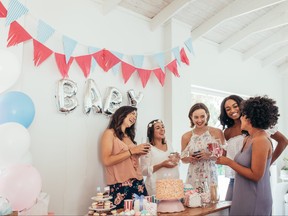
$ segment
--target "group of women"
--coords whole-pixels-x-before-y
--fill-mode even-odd
[[[173,146],[165,139],[165,126],[159,118],[148,123],[147,128],[148,143],[137,144],[135,140],[135,125],[137,117],[137,108],[129,106],[119,107],[112,116],[108,128],[104,131],[101,141],[101,150],[102,160],[105,170],[106,182],[110,187],[110,192],[114,204],[119,208],[123,208],[125,199],[133,199],[133,194],[142,195],[151,195],[156,193],[156,180],[163,178],[179,178],[178,161],[181,157],[182,163],[189,163],[186,182],[195,186],[196,179],[207,179],[208,184],[217,183],[217,164],[226,165],[225,175],[231,179],[227,191],[226,200],[232,200],[230,215],[272,215],[272,196],[270,187],[269,172],[270,164],[277,159],[286,147],[288,142],[286,137],[278,131],[270,129],[276,125],[279,116],[276,102],[266,96],[260,97],[252,97],[246,100],[236,95],[232,95],[225,98],[221,105],[221,112],[219,118],[224,130],[207,125],[211,114],[204,103],[197,103],[192,106],[188,115],[191,125],[191,130],[183,134],[181,141],[181,154],[174,154],[172,159]],[[217,141],[226,148],[226,156],[215,157],[209,150],[208,143]],[[270,136],[278,142],[274,152]],[[142,176],[146,176],[145,183]]]

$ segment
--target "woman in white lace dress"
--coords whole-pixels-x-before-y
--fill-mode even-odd
[[[223,99],[220,109],[221,109],[219,119],[223,128],[224,132],[224,136],[227,143],[226,156],[231,159],[234,159],[235,155],[240,151],[243,146],[243,142],[244,138],[248,133],[241,130],[241,123],[240,119],[241,115],[240,108],[240,104],[243,100],[243,98],[237,95],[231,95]],[[278,142],[278,144],[273,154],[271,164],[276,160],[286,147],[288,142],[286,137],[275,128],[266,130],[266,131],[272,138]],[[225,166],[225,176],[230,179],[229,185],[227,191],[225,200],[230,201],[232,200],[235,174],[235,171],[230,168],[229,166]]]
[[[147,189],[149,195],[156,195],[156,180],[161,179],[167,178],[178,179],[179,177],[179,173],[178,164],[180,157],[179,153],[175,153],[173,158],[170,153],[174,153],[173,147],[172,147],[171,143],[167,142],[165,135],[165,127],[163,123],[159,118],[150,122],[147,127],[147,137],[149,138],[149,142],[151,146],[150,152],[146,155],[141,157],[141,167],[143,176],[146,176],[145,185]]]
[[[209,185],[213,183],[217,184],[218,180],[217,173],[216,157],[211,157],[211,153],[208,149],[208,143],[216,142],[218,140],[220,145],[224,143],[224,138],[223,133],[220,129],[208,126],[208,122],[210,117],[209,111],[206,105],[202,103],[195,103],[191,108],[189,112],[188,116],[190,120],[192,130],[188,131],[182,136],[181,143],[182,152],[181,153],[181,159],[183,163],[189,163],[188,173],[187,174],[186,183],[191,184],[195,189],[195,181],[198,180],[202,182],[206,178]]]

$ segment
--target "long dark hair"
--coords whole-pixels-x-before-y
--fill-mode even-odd
[[[228,128],[232,127],[235,123],[234,120],[229,117],[228,117],[227,113],[225,109],[225,104],[227,100],[234,100],[237,104],[240,111],[240,105],[241,103],[244,99],[241,97],[237,95],[231,95],[223,99],[220,106],[220,114],[219,119],[221,124],[224,130],[225,129],[227,125],[227,129]]]
[[[160,123],[164,124],[163,123],[160,119],[155,119],[148,123],[147,128],[147,136],[149,140],[149,143],[153,145],[155,144],[152,142],[154,138],[154,125],[159,122]],[[166,144],[166,139],[164,138],[163,137],[162,142],[163,145]]]
[[[193,112],[194,112],[199,109],[204,109],[206,114],[207,114],[207,121],[205,125],[208,125],[208,122],[210,118],[210,113],[207,107],[204,103],[197,103],[195,104],[191,107],[189,112],[188,117],[190,119],[191,127],[192,129],[194,126],[194,122],[193,124],[192,116]]]
[[[121,130],[121,126],[124,120],[127,116],[129,114],[133,112],[133,111],[137,111],[137,109],[136,107],[128,106],[123,106],[119,108],[118,108],[111,117],[110,124],[109,122],[108,128],[114,130],[116,136],[121,140],[123,139],[124,135],[124,134]],[[135,125],[134,123],[131,127],[127,128],[126,128],[125,132],[130,138],[135,145],[136,143],[135,139],[134,141],[135,135]]]

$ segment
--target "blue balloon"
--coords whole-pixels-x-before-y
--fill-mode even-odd
[[[29,96],[21,92],[16,91],[12,91],[10,92],[4,93],[0,95],[0,124],[6,123],[9,122],[16,122],[23,125],[24,127],[28,128],[32,122],[34,118],[35,114],[35,108],[33,102]]]

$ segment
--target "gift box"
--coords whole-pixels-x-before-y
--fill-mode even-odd
[[[194,190],[190,190],[185,193],[184,204],[185,206],[190,207],[201,207],[202,203],[201,199],[201,195],[197,192]]]
[[[150,215],[157,215],[157,204],[155,203],[149,202],[145,204],[144,208],[149,214]]]
[[[144,206],[148,203],[147,199],[145,199],[144,195],[139,196],[136,194],[132,195],[134,196],[134,211],[137,212],[141,212],[144,208]]]

